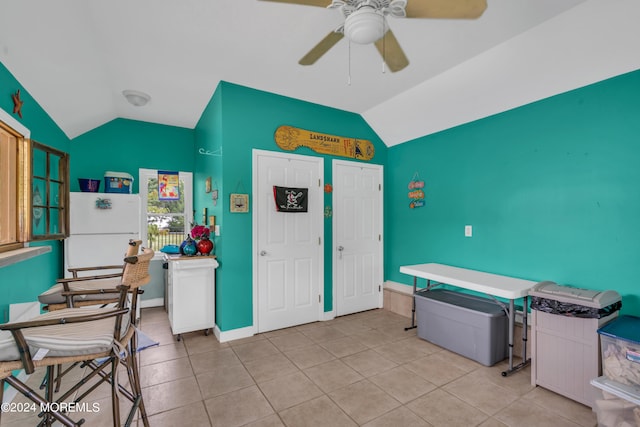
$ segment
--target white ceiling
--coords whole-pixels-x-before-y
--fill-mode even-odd
[[[398,73],[382,72],[382,61],[374,46],[351,45],[344,39],[312,66],[298,66],[298,60],[343,20],[338,10],[254,0],[0,0],[0,60],[71,139],[118,117],[190,128],[195,126],[220,80],[361,114],[386,144],[390,146],[640,68],[640,0],[488,0],[488,9],[479,20],[389,19],[389,24],[411,63]],[[127,88],[149,93],[153,99],[146,107],[132,107],[120,93]]]

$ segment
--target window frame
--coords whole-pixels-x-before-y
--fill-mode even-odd
[[[8,148],[4,154],[10,154],[5,165],[4,155],[0,162],[3,170],[12,176],[8,177],[2,176],[3,185],[9,184],[2,191],[0,195],[3,199],[0,204],[8,206],[2,215],[11,215],[6,224],[10,227],[7,234],[9,241],[0,244],[0,254],[25,247],[29,237],[28,220],[30,220],[28,199],[30,195],[28,190],[30,157],[29,151],[30,147],[30,131],[10,116],[4,110],[0,109],[0,127],[4,133],[15,139],[16,146]],[[15,149],[15,156],[11,152]]]
[[[0,253],[6,254],[29,246],[29,242],[61,239],[68,236],[69,222],[68,202],[69,198],[69,154],[32,140],[31,131],[0,107],[0,130],[16,140],[15,156],[0,159],[1,168],[11,175],[11,180],[2,175],[3,181],[10,182],[4,193],[0,193],[2,204],[6,203],[9,207],[2,212],[3,216],[9,211],[14,218],[9,219],[8,224],[13,224],[9,231],[10,241],[0,244]],[[33,219],[32,188],[33,178],[32,173],[33,151],[34,144],[39,150],[53,153],[61,158],[64,164],[62,180],[63,184],[59,193],[62,197],[60,203],[64,208],[58,222],[60,225],[59,232],[33,235],[32,224]],[[6,153],[15,149],[11,147]],[[4,164],[5,159],[10,163]],[[13,163],[10,167],[3,167]],[[48,173],[46,178],[50,179]]]
[[[70,189],[69,182],[70,178],[69,165],[69,155],[62,151],[33,140],[31,140],[30,154],[31,168],[29,175],[30,180],[29,185],[29,204],[30,208],[28,212],[29,219],[28,224],[29,241],[37,241],[63,239],[69,236],[69,220]],[[51,230],[50,220],[52,210],[58,209],[57,233],[49,232],[42,234],[35,234],[32,226],[35,213],[35,209],[43,209],[45,215],[46,231]],[[36,149],[44,152],[46,157],[45,175],[35,177],[34,172],[33,163],[34,159],[33,155]],[[33,204],[33,184],[36,179],[41,180],[45,182],[45,193],[43,203],[36,208]],[[50,161],[52,155],[59,157],[58,172],[58,179],[53,179]],[[58,192],[58,204],[52,203],[50,191],[52,181],[56,183],[60,186]]]
[[[158,171],[163,169],[147,169],[139,168],[139,193],[141,201],[141,221],[140,234],[142,242],[148,242],[148,213],[147,209],[148,205],[148,184],[150,179],[158,178]],[[184,185],[184,197],[185,233],[189,233],[189,224],[193,223],[193,172],[179,171],[179,179],[183,181]],[[160,258],[164,255],[156,250],[155,258]]]

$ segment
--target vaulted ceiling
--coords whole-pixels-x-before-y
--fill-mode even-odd
[[[297,61],[344,20],[339,10],[258,0],[19,0],[0,0],[0,60],[71,139],[118,117],[190,128],[195,126],[220,80],[361,114],[386,144],[390,146],[640,68],[640,0],[489,0],[486,12],[477,20],[459,20],[388,18],[388,22],[409,60],[409,66],[398,72],[383,71],[382,59],[374,46],[353,44],[344,39],[311,66],[300,66]],[[151,100],[144,108],[129,105],[121,94],[127,88],[149,93]]]

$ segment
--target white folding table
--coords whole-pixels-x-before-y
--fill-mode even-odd
[[[427,279],[427,290],[442,284],[446,284],[486,294],[495,297],[505,298],[510,302],[508,308],[501,303],[506,312],[509,322],[509,344],[508,348],[509,366],[507,371],[502,372],[502,376],[506,376],[523,368],[531,362],[526,356],[527,328],[527,315],[528,292],[538,282],[516,278],[434,263],[400,266],[400,272],[413,276],[413,295],[412,325],[404,330],[415,328],[415,296],[418,278]],[[513,354],[515,311],[515,300],[523,297],[523,331],[522,362],[516,366],[513,365]]]

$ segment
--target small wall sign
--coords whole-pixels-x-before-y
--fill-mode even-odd
[[[282,150],[293,151],[300,147],[307,147],[318,153],[353,158],[361,160],[371,160],[374,156],[375,150],[371,141],[360,139],[350,138],[326,134],[288,126],[280,126],[276,131],[274,137],[276,143]]]
[[[235,213],[246,213],[249,209],[249,205],[248,194],[230,193],[230,212]]]
[[[424,198],[425,196],[423,189],[425,185],[424,181],[420,180],[419,176],[417,171],[408,185],[409,193],[408,191],[408,196],[411,200],[409,206],[411,209],[425,206]]]

